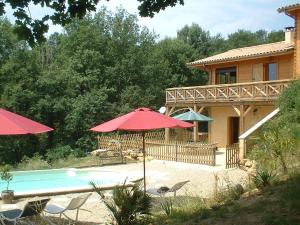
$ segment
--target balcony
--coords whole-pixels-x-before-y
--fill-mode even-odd
[[[229,102],[251,102],[268,101],[272,101],[277,100],[282,91],[287,87],[292,80],[288,79],[286,80],[264,81],[259,82],[239,83],[232,84],[214,85],[188,87],[172,88],[166,89],[166,103],[214,103],[218,102],[222,103]]]

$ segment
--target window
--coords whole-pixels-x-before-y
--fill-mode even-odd
[[[265,80],[269,81],[273,80],[277,80],[277,64],[275,63],[268,63],[270,64],[266,64],[266,67]]]
[[[236,67],[231,67],[227,68],[221,68],[216,70],[216,83],[219,84],[225,84],[236,83],[237,79],[236,77],[237,73],[236,72]]]

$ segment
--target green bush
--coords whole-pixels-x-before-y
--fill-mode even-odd
[[[6,190],[10,189],[9,188],[9,184],[12,180],[13,178],[13,174],[9,171],[11,171],[11,167],[12,166],[6,165],[2,167],[0,171],[0,176],[1,180],[2,180],[6,182]]]
[[[36,170],[47,169],[51,168],[51,167],[46,160],[44,160],[37,152],[32,158],[26,157],[28,156],[23,157],[22,161],[17,165],[17,170]]]
[[[151,197],[142,190],[141,190],[140,186],[136,185],[132,187],[126,187],[125,183],[121,186],[115,187],[113,190],[113,194],[112,199],[106,198],[104,194],[94,183],[90,183],[94,189],[101,197],[106,207],[110,210],[113,215],[115,221],[111,224],[126,225],[135,225],[140,223],[141,216],[150,215],[151,201]]]
[[[163,198],[163,199],[160,203],[160,205],[162,209],[167,216],[171,216],[173,212],[173,204],[172,199],[168,198]]]
[[[299,80],[292,83],[281,95],[279,99],[279,107],[280,111],[278,115],[267,123],[257,132],[257,136],[250,154],[249,157],[255,160],[262,167],[269,170],[275,170],[279,171],[281,167],[283,173],[287,174],[296,167],[298,166],[300,159],[300,146],[299,148],[300,140],[300,82]]]
[[[47,151],[46,155],[47,161],[51,163],[52,162],[63,159],[70,155],[73,151],[71,147],[69,145],[65,145],[63,146],[59,145],[54,148]]]
[[[259,188],[263,188],[271,185],[275,180],[277,175],[275,171],[271,170],[272,171],[269,171],[265,169],[258,171],[253,177],[253,181],[256,187]]]

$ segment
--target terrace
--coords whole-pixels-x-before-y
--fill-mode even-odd
[[[273,101],[277,100],[282,91],[288,86],[292,79],[284,79],[286,80],[263,81],[257,82],[241,83],[229,84],[215,85],[211,85],[188,87],[170,88],[166,89],[166,104],[181,103],[181,104],[198,103],[221,103],[244,102],[252,102]]]

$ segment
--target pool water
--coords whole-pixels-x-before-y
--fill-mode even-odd
[[[31,192],[29,193],[40,192],[51,192],[55,190],[69,190],[81,188],[89,188],[91,180],[98,185],[102,185],[115,184],[123,183],[127,177],[126,174],[103,170],[97,169],[56,169],[54,170],[47,170],[27,171],[13,172],[13,180],[10,182],[9,189],[14,190],[16,194],[20,193],[24,193]],[[0,190],[6,189],[6,183],[0,180]]]

